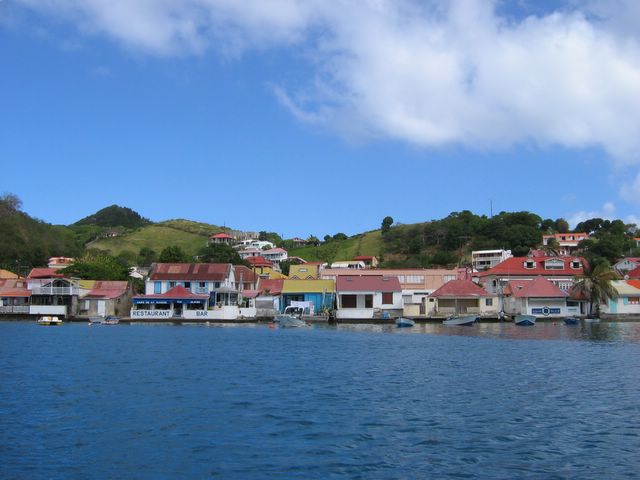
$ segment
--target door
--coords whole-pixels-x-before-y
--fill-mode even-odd
[[[97,314],[100,316],[105,316],[106,314],[106,301],[98,301],[97,304]]]

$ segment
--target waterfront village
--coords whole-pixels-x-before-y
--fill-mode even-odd
[[[131,275],[144,281],[144,293],[134,294],[131,281],[80,280],[62,275],[59,270],[73,263],[73,258],[51,257],[47,268],[33,268],[25,278],[4,269],[0,271],[0,313],[5,319],[26,318],[48,315],[84,322],[93,317],[117,316],[126,321],[224,322],[270,320],[290,306],[300,307],[308,321],[367,322],[385,322],[400,317],[424,321],[439,320],[456,315],[475,315],[482,320],[508,319],[518,315],[532,315],[539,319],[588,316],[589,300],[573,291],[574,282],[583,274],[584,260],[578,253],[578,243],[589,237],[585,232],[545,235],[540,250],[533,250],[525,257],[512,256],[510,251],[498,249],[472,252],[471,267],[427,269],[380,269],[376,256],[360,256],[331,263],[310,262],[298,257],[289,257],[287,251],[246,232],[212,234],[208,242],[232,245],[249,266],[211,263],[153,263],[150,268],[132,268]],[[602,318],[637,319],[640,315],[640,258],[622,258],[613,266],[620,276],[612,284],[618,296],[599,306]],[[552,254],[544,248],[548,241],[559,247]],[[286,260],[290,264],[288,275],[282,273],[280,266]],[[302,244],[304,240],[292,239]]]

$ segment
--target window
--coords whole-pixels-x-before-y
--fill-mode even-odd
[[[186,289],[190,289],[191,287],[191,282],[186,282],[185,280],[184,285],[184,286]]]
[[[154,283],[154,294],[161,294],[161,282],[157,281],[155,282]]]
[[[446,283],[450,281],[456,280],[457,277],[454,275],[447,275],[443,276],[443,283]]]
[[[528,269],[532,269],[535,268],[535,262],[533,261],[527,261],[524,263],[524,267]]]
[[[564,262],[561,260],[549,260],[545,262],[545,269],[548,270],[563,270],[564,268]]]
[[[383,292],[382,295],[382,304],[385,305],[392,305],[393,303],[393,292]]]
[[[220,282],[215,282],[214,286],[216,287],[214,288],[220,288]]]
[[[571,262],[571,268],[576,269],[582,268],[581,267],[581,262],[579,261],[575,261],[575,260]]]
[[[369,308],[367,309],[373,308],[373,295],[369,294],[367,295],[365,295],[365,308]]]
[[[341,304],[342,308],[356,308],[357,304],[357,299],[356,295],[341,295]]]
[[[199,282],[199,287],[203,289],[206,288],[206,282]]]
[[[485,306],[493,306],[493,298],[486,298],[485,301]]]
[[[176,282],[175,281],[171,281],[169,282],[168,283],[168,288],[170,289],[176,286]]]
[[[640,297],[628,297],[628,304],[633,305],[639,305],[640,303]]]

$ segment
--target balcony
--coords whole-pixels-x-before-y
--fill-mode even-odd
[[[33,295],[76,295],[76,297],[79,293],[79,288],[75,287],[35,287],[31,289]]]

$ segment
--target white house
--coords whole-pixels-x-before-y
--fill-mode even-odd
[[[403,308],[401,287],[397,277],[379,276],[359,276],[339,275],[336,281],[337,300],[336,319],[360,319],[389,318],[402,315]]]
[[[548,317],[559,317],[581,315],[581,302],[569,299],[569,293],[560,289],[556,285],[546,278],[539,276],[532,280],[511,280],[505,289],[504,304],[504,311],[509,315],[525,314],[543,318]]]
[[[498,249],[496,250],[486,250],[472,251],[471,260],[473,269],[479,271],[487,270],[494,267],[505,260],[512,257],[511,250]]]
[[[600,306],[602,314],[619,315],[631,315],[640,316],[640,280],[617,280],[612,283],[618,294],[618,298],[609,300],[608,303]]]

